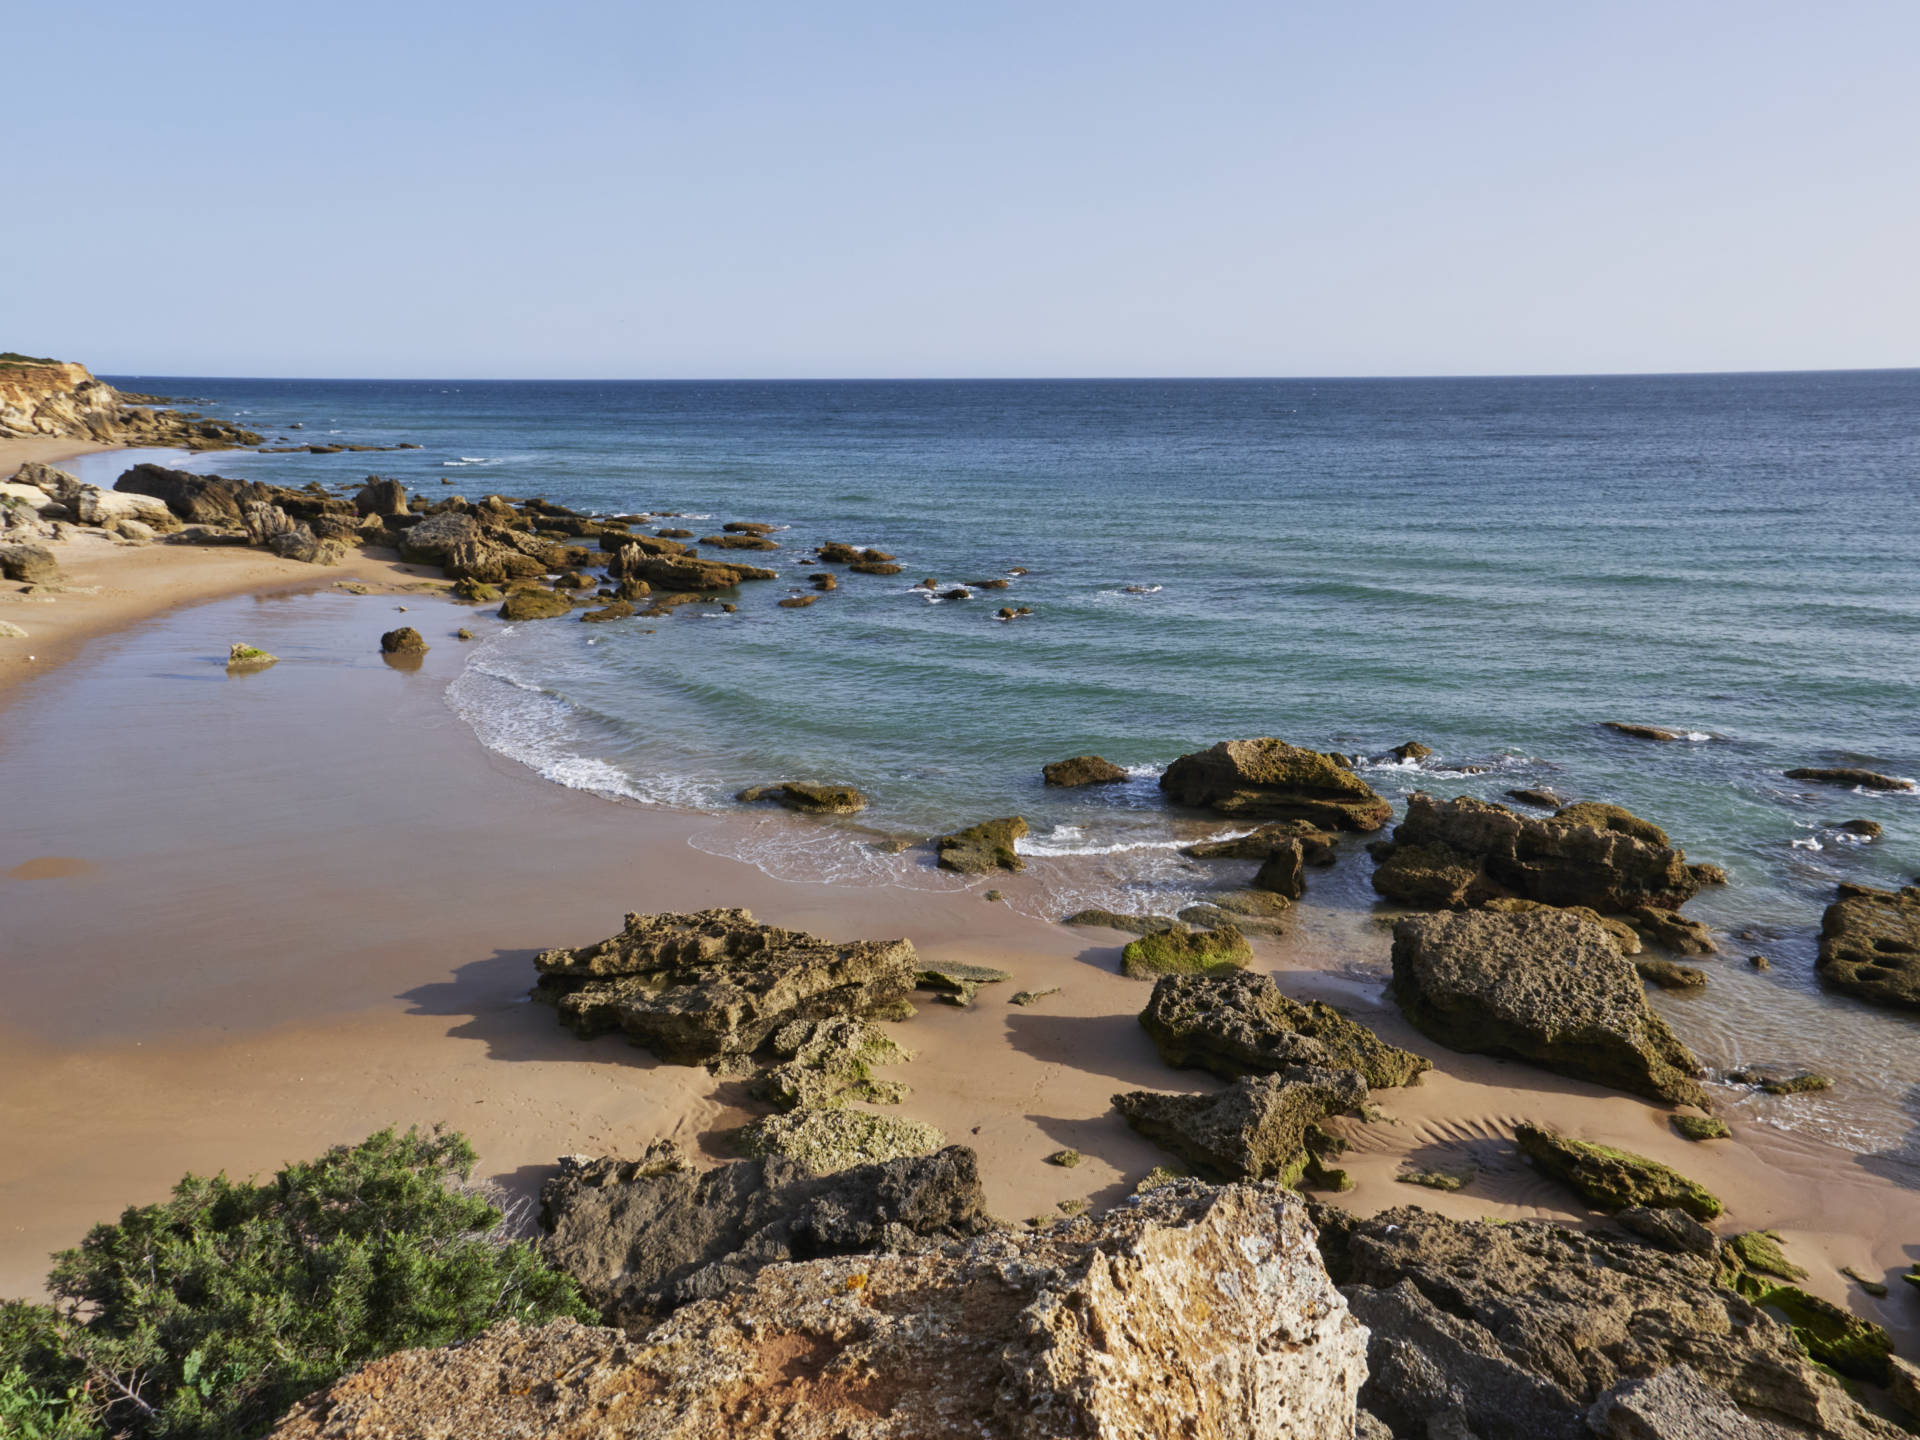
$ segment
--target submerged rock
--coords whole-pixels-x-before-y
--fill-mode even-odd
[[[981,823],[935,839],[938,867],[964,874],[983,874],[998,868],[1016,872],[1025,869],[1025,861],[1016,851],[1014,842],[1028,834],[1028,825],[1023,817],[1013,816]]]
[[[1174,803],[1228,814],[1303,819],[1330,829],[1365,831],[1377,830],[1390,816],[1390,805],[1364,782],[1326,755],[1296,747],[1273,737],[1221,742],[1208,750],[1183,756],[1171,763],[1160,778],[1160,787]]]
[[[1658,959],[1637,961],[1634,966],[1641,978],[1664,990],[1688,990],[1702,988],[1707,984],[1707,976],[1700,969]]]
[[[1806,1426],[1829,1440],[1891,1440],[1902,1432],[1862,1407],[1803,1353],[1790,1332],[1750,1300],[1717,1284],[1716,1260],[1677,1243],[1661,1244],[1605,1226],[1585,1230],[1540,1220],[1455,1221],[1408,1206],[1387,1210],[1365,1219],[1323,1205],[1314,1209],[1327,1266],[1370,1334],[1362,1407],[1402,1437],[1473,1437],[1477,1440],[1593,1440],[1586,1414],[1599,1400],[1684,1365],[1751,1423],[1739,1430],[1600,1430],[1612,1440],[1772,1440],[1761,1424]]]
[[[540,952],[534,963],[540,974],[534,997],[558,1004],[561,1021],[585,1037],[617,1029],[672,1063],[697,1064],[722,1055],[750,1055],[792,1021],[835,1017],[898,1018],[908,1013],[918,963],[908,940],[832,943],[805,933],[756,924],[747,910],[718,909],[688,914],[628,915],[623,932],[592,946]]]
[[[1230,923],[1208,930],[1177,929],[1146,934],[1123,947],[1120,972],[1131,978],[1151,978],[1171,974],[1222,974],[1245,968],[1252,960],[1252,949],[1241,929]]]
[[[1634,723],[1614,721],[1603,722],[1603,727],[1628,737],[1659,742],[1677,742],[1687,738],[1683,733],[1659,727]]]
[[[1566,807],[1551,819],[1522,816],[1505,807],[1465,796],[1443,802],[1427,794],[1414,794],[1390,844],[1372,847],[1379,864],[1372,883],[1384,895],[1421,908],[1465,908],[1502,896],[1526,898],[1557,906],[1584,906],[1607,914],[1648,906],[1672,910],[1710,884],[1724,883],[1725,873],[1715,866],[1688,863],[1683,852],[1668,845],[1663,831],[1619,807],[1587,803]]]
[[[1185,847],[1183,854],[1196,859],[1244,859],[1264,861],[1282,849],[1298,846],[1307,865],[1319,867],[1333,864],[1337,857],[1334,835],[1308,821],[1294,820],[1263,824],[1248,834],[1227,840],[1204,842]]]
[[[1245,1075],[1281,1072],[1296,1066],[1357,1070],[1374,1089],[1411,1085],[1433,1065],[1425,1058],[1387,1043],[1370,1030],[1321,1002],[1299,1003],[1284,995],[1269,975],[1240,972],[1221,976],[1168,975],[1160,979],[1139,1018],[1165,1062],[1175,1067],[1201,1067],[1229,1081]]]
[[[679,1306],[735,1288],[768,1264],[826,1256],[911,1248],[920,1241],[977,1235],[991,1226],[973,1152],[963,1147],[853,1167],[821,1177],[788,1159],[747,1160],[703,1170],[692,1166],[671,1140],[655,1142],[641,1160],[568,1158],[541,1189],[542,1250],[548,1261],[571,1275],[608,1323],[628,1327],[652,1322]]]
[[[788,809],[811,814],[852,814],[864,810],[868,803],[866,797],[853,786],[812,784],[804,782],[781,782],[751,787],[739,792],[736,798],[745,804],[771,800]]]
[[[1891,776],[1865,769],[1849,767],[1801,767],[1784,772],[1787,778],[1844,787],[1881,791],[1913,791],[1916,783],[1910,779]]]
[[[603,623],[631,617],[635,614],[635,606],[624,600],[616,600],[603,607],[585,611],[580,618],[583,623]]]
[[[1129,779],[1128,771],[1097,755],[1084,755],[1042,766],[1045,785],[1059,787],[1076,787],[1094,784],[1120,783]]]
[[[1711,931],[1704,923],[1682,916],[1676,911],[1641,905],[1628,914],[1629,923],[1645,938],[1677,954],[1690,955],[1703,955],[1715,953],[1716,947]]]
[[[1821,978],[1832,987],[1884,1007],[1920,1011],[1920,885],[1907,886],[1896,892],[1844,882],[1823,915],[1817,965]]]
[[[1181,1157],[1203,1173],[1228,1180],[1274,1180],[1284,1185],[1293,1185],[1308,1168],[1310,1147],[1333,1148],[1318,1129],[1318,1122],[1330,1116],[1358,1111],[1367,1102],[1368,1086],[1356,1071],[1297,1066],[1272,1074],[1243,1076],[1224,1092],[1197,1095],[1134,1091],[1114,1096],[1114,1105],[1133,1128]]]
[[[1506,794],[1509,798],[1531,806],[1557,811],[1567,803],[1549,787],[1509,789]]]
[[[1453,1049],[1521,1059],[1553,1071],[1656,1099],[1711,1108],[1699,1081],[1700,1063],[1648,1004],[1638,975],[1599,924],[1573,913],[1547,909],[1515,914],[1479,912],[1417,916],[1395,925],[1392,993],[1409,1020],[1425,1033]]]
[[[1566,1184],[1595,1208],[1611,1211],[1633,1206],[1678,1209],[1702,1222],[1717,1218],[1726,1207],[1712,1193],[1660,1162],[1611,1147],[1570,1139],[1546,1127],[1523,1123],[1515,1129],[1517,1146],[1539,1169]]]
[[[242,643],[236,642],[231,645],[226,667],[230,672],[260,670],[278,663],[278,657],[262,649]]]
[[[925,1254],[832,1257],[764,1268],[724,1298],[688,1305],[639,1339],[566,1321],[528,1330],[508,1322],[459,1347],[404,1352],[376,1361],[295,1407],[270,1440],[350,1440],[431,1435],[493,1440],[562,1435],[572,1440],[878,1440],[966,1435],[974,1440],[1123,1440],[1174,1434],[1189,1440],[1351,1440],[1366,1341],[1314,1252],[1313,1233],[1297,1198],[1244,1187],[1216,1190],[1187,1183],[1166,1184],[1097,1220],[1081,1218],[1029,1234],[994,1233]]]

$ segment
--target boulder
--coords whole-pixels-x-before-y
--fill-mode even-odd
[[[1559,906],[1585,906],[1607,914],[1648,906],[1672,910],[1710,884],[1724,883],[1725,874],[1714,866],[1688,863],[1683,852],[1668,845],[1659,828],[1615,806],[1585,804],[1567,807],[1551,819],[1522,816],[1503,806],[1465,796],[1442,802],[1427,794],[1414,794],[1390,844],[1372,847],[1379,864],[1372,883],[1381,894],[1421,908],[1463,908],[1500,896],[1516,896]]]
[[[1303,819],[1333,830],[1372,831],[1385,824],[1391,813],[1388,803],[1359,778],[1326,755],[1292,746],[1276,738],[1220,742],[1210,749],[1177,758],[1160,777],[1160,787],[1174,803],[1228,814]]]
[[[1895,1009],[1920,1010],[1920,885],[1908,886],[1896,892],[1843,882],[1834,901],[1823,914],[1816,970],[1827,985],[1875,1004]]]
[[[404,485],[398,480],[370,476],[353,498],[354,509],[359,516],[393,516],[408,514],[409,507]]]
[[[0,577],[25,584],[38,584],[58,581],[62,575],[54,554],[43,546],[30,543],[0,543]]]
[[[457,548],[483,540],[484,533],[477,521],[463,513],[448,511],[429,516],[401,533],[398,546],[402,560],[417,564],[444,565]]]
[[[1049,786],[1068,787],[1124,782],[1130,777],[1125,769],[1097,755],[1082,755],[1065,760],[1049,763],[1042,767],[1044,783]]]
[[[1275,894],[1291,900],[1300,899],[1304,894],[1304,850],[1297,838],[1277,843],[1263,862],[1250,883],[1253,888]]]
[[[105,527],[137,522],[164,533],[180,529],[180,523],[165,504],[152,496],[104,490],[92,485],[75,485],[68,503],[76,518],[83,524]]]
[[[230,526],[243,524],[243,502],[269,498],[267,487],[215,475],[201,475],[148,463],[134,466],[119,477],[114,486],[116,492],[150,496],[163,502],[175,517],[190,524]]]
[[[1298,845],[1307,865],[1319,867],[1333,864],[1337,857],[1334,835],[1306,821],[1294,820],[1263,824],[1247,834],[1225,840],[1204,842],[1185,847],[1182,854],[1199,859],[1235,859],[1266,860],[1280,850]]]
[[[306,523],[297,523],[290,529],[269,540],[268,549],[281,558],[322,566],[337,565],[345,555],[345,547],[338,541],[319,538]]]
[[[1251,946],[1240,929],[1229,922],[1212,929],[1188,930],[1183,926],[1170,930],[1145,934],[1123,947],[1120,969],[1129,978],[1150,979],[1169,974],[1218,975],[1245,968],[1252,960]]]
[[[751,1278],[767,1264],[832,1255],[894,1250],[917,1239],[964,1237],[982,1233],[990,1224],[973,1151],[960,1147],[819,1176],[783,1158],[744,1161],[697,1170],[670,1140],[661,1140],[637,1160],[566,1158],[541,1190],[542,1251],[549,1262],[571,1275],[608,1323],[628,1327],[651,1322],[683,1304],[722,1293]]]
[[[262,670],[278,663],[278,657],[262,649],[242,643],[236,642],[231,645],[226,667],[231,672]]]
[[[1663,1101],[1712,1108],[1698,1081],[1700,1063],[1649,1006],[1638,974],[1599,924],[1576,913],[1544,909],[1515,914],[1488,912],[1425,915],[1399,921],[1394,931],[1392,994],[1410,1021],[1425,1034],[1454,1049],[1520,1059],[1563,1074]]]
[[[1664,990],[1691,990],[1703,988],[1707,983],[1707,975],[1698,969],[1667,960],[1636,960],[1635,969],[1642,979]]]
[[[1366,1082],[1357,1072],[1296,1065],[1278,1073],[1242,1077],[1225,1091],[1199,1095],[1133,1091],[1114,1096],[1114,1105],[1133,1128],[1207,1175],[1228,1180],[1273,1180],[1290,1187],[1300,1179],[1310,1162],[1309,1148],[1328,1149],[1330,1138],[1319,1130],[1318,1122],[1332,1115],[1359,1111],[1369,1097]]]
[[[1542,1220],[1459,1221],[1404,1206],[1361,1219],[1329,1206],[1315,1206],[1320,1245],[1329,1270],[1368,1330],[1369,1377],[1361,1405],[1404,1437],[1474,1437],[1478,1440],[1592,1440],[1587,1410],[1615,1387],[1684,1365],[1753,1420],[1807,1427],[1828,1440],[1894,1440],[1901,1432],[1866,1410],[1804,1354],[1789,1331],[1751,1301],[1719,1285],[1713,1256],[1652,1242],[1607,1225],[1585,1230]],[[1662,1440],[1693,1440],[1684,1430]],[[1765,1435],[1757,1426],[1736,1435]]]
[[[1015,842],[1026,835],[1029,827],[1023,817],[1014,816],[985,822],[936,838],[935,845],[938,867],[963,874],[979,874],[1001,869],[1016,872],[1025,869],[1025,861],[1015,850]]]
[[[685,914],[628,915],[622,933],[588,947],[542,951],[534,960],[540,976],[534,996],[558,1005],[562,1022],[584,1036],[618,1030],[672,1063],[696,1064],[725,1055],[751,1055],[791,1021],[835,1017],[900,1018],[907,1014],[919,962],[907,940],[835,944],[805,933],[757,924],[746,910],[728,909]]]
[[[1558,794],[1548,787],[1510,789],[1505,793],[1509,798],[1534,807],[1557,811],[1564,807],[1566,803]]]
[[[1649,906],[1638,906],[1628,914],[1628,921],[1645,939],[1679,955],[1703,955],[1715,953],[1716,949],[1711,930],[1704,923],[1687,918],[1672,910]]]
[[[416,629],[408,625],[384,633],[381,637],[381,650],[385,655],[425,654],[430,648]]]
[[[1880,791],[1911,791],[1916,788],[1914,780],[1884,774],[1866,769],[1849,767],[1805,767],[1784,771],[1787,778],[1844,787]]]
[[[1313,1232],[1296,1197],[1244,1187],[1217,1190],[1176,1181],[1107,1213],[1027,1234],[995,1232],[923,1253],[837,1256],[764,1267],[726,1297],[690,1303],[640,1337],[563,1320],[534,1330],[509,1322],[454,1348],[406,1351],[377,1360],[296,1405],[269,1440],[353,1440],[426,1435],[495,1440],[548,1436],[582,1440],[840,1440],[964,1436],[979,1440],[1127,1440],[1173,1434],[1188,1440],[1351,1440],[1366,1341],[1314,1252]]]
[[[853,814],[864,810],[868,803],[866,797],[854,787],[842,785],[824,785],[801,782],[781,782],[757,786],[740,791],[736,798],[745,804],[772,801],[788,809],[811,814]]]
[[[1716,1219],[1726,1208],[1714,1194],[1660,1162],[1611,1147],[1570,1139],[1546,1127],[1521,1122],[1515,1130],[1517,1147],[1538,1169],[1565,1184],[1596,1209],[1611,1211],[1632,1207],[1676,1209],[1702,1222]]]
[[[1394,1046],[1322,1002],[1299,1003],[1284,995],[1269,975],[1241,972],[1220,976],[1169,975],[1158,980],[1140,1020],[1165,1062],[1176,1067],[1200,1067],[1230,1081],[1245,1075],[1278,1073],[1297,1066],[1357,1070],[1373,1089],[1412,1085],[1433,1065],[1426,1058]]]
[[[573,603],[566,596],[540,588],[530,586],[509,591],[497,613],[499,618],[510,621],[525,621],[554,618],[571,613]]]

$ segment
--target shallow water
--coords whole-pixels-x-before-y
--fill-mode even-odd
[[[1376,765],[1366,777],[1396,801],[1414,789],[1494,797],[1523,784],[1620,802],[1664,825],[1691,857],[1725,864],[1734,882],[1690,907],[1728,936],[1706,994],[1658,1001],[1712,1066],[1771,1059],[1840,1074],[1836,1092],[1761,1104],[1769,1117],[1870,1151],[1905,1144],[1920,1073],[1907,1021],[1821,994],[1811,974],[1817,916],[1839,878],[1893,884],[1920,871],[1920,796],[1858,793],[1787,782],[1791,765],[1847,762],[1920,776],[1920,431],[1920,371],[1843,374],[1550,380],[739,384],[472,384],[128,379],[130,387],[207,397],[209,411],[307,442],[419,440],[428,449],[385,454],[203,456],[198,466],[291,485],[389,473],[430,494],[532,493],[602,512],[679,511],[700,535],[733,518],[777,523],[779,581],[744,589],[736,615],[690,609],[662,621],[513,626],[477,647],[448,699],[485,742],[561,783],[644,800],[724,810],[742,785],[792,776],[857,783],[874,801],[856,823],[755,819],[698,841],[783,876],[849,884],[957,885],[916,857],[881,854],[874,834],[922,834],[1017,810],[1034,823],[1025,848],[1042,887],[1014,902],[1051,915],[1090,904],[1166,912],[1252,868],[1187,860],[1177,846],[1233,827],[1163,810],[1154,777],[1173,756],[1228,736],[1262,734],[1373,756],[1414,737],[1440,752],[1423,766]],[[882,546],[907,567],[898,578],[852,576],[810,609],[778,610],[804,549],[827,538]],[[1094,750],[1135,770],[1126,785],[1053,793],[1039,783],[1042,762]],[[1358,855],[1315,888],[1315,903],[1362,926],[1373,900]],[[1009,589],[936,604],[911,586],[926,575],[950,583],[1008,577]],[[1605,732],[1603,718],[1673,726],[1695,738],[1654,745]],[[1885,838],[1863,846],[1832,829],[1854,816],[1882,821]],[[1033,606],[1034,617],[1003,625],[991,613],[1005,602]],[[1755,975],[1744,956],[1765,952],[1775,968]]]

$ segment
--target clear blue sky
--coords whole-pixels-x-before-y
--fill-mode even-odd
[[[8,14],[0,244],[0,348],[59,353],[111,373],[559,377],[1449,374],[1920,365],[1920,3],[1877,3],[1151,3],[611,3],[107,2],[15,5]]]

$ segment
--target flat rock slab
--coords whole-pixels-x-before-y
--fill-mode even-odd
[[[1392,807],[1358,776],[1328,755],[1297,747],[1272,737],[1221,742],[1209,749],[1180,757],[1168,765],[1158,784],[1173,803],[1227,814],[1305,820],[1327,829],[1358,831],[1378,830],[1390,817]]]
[[[1920,1010],[1920,886],[1907,886],[1896,892],[1852,884],[1841,885],[1838,898],[1824,911],[1818,955],[1818,970],[1823,981],[1835,988],[1886,1008]]]

